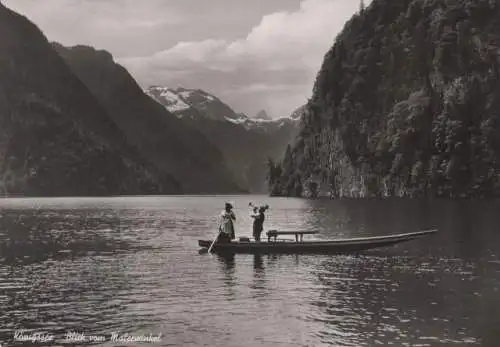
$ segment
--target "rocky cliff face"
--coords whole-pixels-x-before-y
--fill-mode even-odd
[[[500,195],[500,55],[500,1],[487,1],[404,0],[396,2],[385,0],[374,0],[369,7],[357,14],[348,22],[325,58],[315,84],[301,131],[294,147],[289,149],[281,163],[271,163],[271,193],[275,195],[304,195],[328,194],[353,197],[386,196],[484,197]]]
[[[105,110],[95,99],[86,87],[70,70],[37,27],[24,17],[13,12],[0,4],[0,194],[5,195],[33,195],[38,196],[79,195],[143,194],[152,192],[175,193],[180,192],[179,182],[170,175],[162,174],[142,159],[135,149],[128,144],[125,138]]]
[[[107,52],[84,46],[78,46],[67,48],[57,44],[52,44],[71,69],[84,83],[93,95],[104,107],[110,116],[124,134],[128,142],[134,146],[142,156],[162,173],[173,175],[181,184],[183,192],[191,194],[210,193],[231,193],[242,192],[227,168],[221,151],[200,132],[174,116],[166,109],[146,95],[126,69],[114,62],[113,57]]]

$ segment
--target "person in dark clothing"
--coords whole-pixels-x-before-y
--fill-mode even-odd
[[[251,215],[253,219],[254,217],[253,226],[253,236],[256,242],[260,242],[261,232],[262,234],[263,228],[263,224],[265,219],[265,215],[264,213],[268,207],[267,206],[261,206],[260,208],[254,207],[254,213]]]

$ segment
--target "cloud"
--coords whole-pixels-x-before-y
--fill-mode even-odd
[[[129,28],[149,27],[161,24],[175,24],[184,19],[179,12],[175,11],[175,7],[167,6],[172,0],[149,0],[145,2],[138,2],[134,0],[120,0],[118,6],[116,0],[45,0],[41,1],[27,0],[4,0],[5,4],[19,12],[29,14],[30,19],[47,28],[54,28],[61,23],[67,26],[72,26],[74,30],[92,29],[92,31],[101,29],[120,30],[125,31]]]
[[[311,93],[315,77],[325,54],[333,43],[335,38],[345,23],[359,8],[359,2],[350,0],[303,0],[298,11],[277,12],[263,16],[260,22],[244,38],[236,40],[214,39],[190,42],[180,42],[168,49],[148,56],[122,59],[118,60],[131,71],[143,85],[156,84],[202,88],[226,98],[236,110],[253,113],[263,108],[276,116],[285,116],[305,102]]]
[[[146,47],[149,43],[157,40],[157,33],[185,22],[187,18],[185,14],[172,5],[172,0],[149,0],[145,1],[127,0],[3,0],[4,4],[16,11],[25,15],[39,26],[50,40],[59,42],[67,45],[86,44],[109,50],[116,54],[129,54],[132,42],[135,50],[142,50],[142,46]]]
[[[124,57],[149,55],[172,46],[181,41],[197,41],[220,37],[229,40],[234,40],[247,34],[250,29],[258,23],[264,14],[284,9],[294,9],[299,6],[300,0],[254,0],[250,1],[240,0],[148,0],[144,1],[130,0],[1,0],[7,7],[26,16],[40,27],[49,39],[67,45],[85,44],[108,50],[116,56]]]
[[[352,0],[188,0],[18,0],[2,0],[5,5],[27,16],[41,28],[49,39],[66,45],[85,44],[110,51],[122,65],[126,67],[143,86],[158,84],[205,89],[228,101],[235,110],[252,114],[263,108],[271,115],[282,116],[289,114],[296,107],[306,102],[311,93],[315,77],[325,54],[344,24],[359,7],[359,2]]]

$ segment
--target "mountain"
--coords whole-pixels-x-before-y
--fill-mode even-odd
[[[262,110],[257,113],[257,115],[253,118],[257,120],[272,121],[272,117],[271,119],[265,110]]]
[[[267,190],[266,179],[267,174],[268,158],[276,160],[280,158],[298,130],[298,122],[287,117],[276,120],[256,118],[250,118],[242,113],[237,113],[229,106],[215,96],[202,90],[179,88],[175,89],[159,86],[152,86],[145,91],[149,96],[190,126],[199,130],[222,151],[226,162],[238,184],[254,193],[262,193]]]
[[[148,97],[125,68],[114,62],[110,53],[85,46],[66,47],[54,42],[53,46],[75,74],[79,77],[125,135],[128,142],[136,148],[138,152],[161,172],[172,175],[180,182],[183,192],[191,194],[212,193],[231,193],[242,192],[227,168],[222,154],[219,149],[206,138],[203,134],[172,115],[169,111]],[[183,110],[180,100],[176,104],[173,100],[171,106],[177,110]],[[192,98],[202,104],[199,96],[193,94]],[[169,99],[170,94],[166,93],[164,98]]]
[[[199,89],[187,89],[181,87],[174,89],[158,86],[152,86],[145,91],[149,96],[161,104],[169,111],[177,115],[179,118],[188,117],[195,119],[197,117],[204,117],[209,119],[223,121],[227,118],[231,118],[235,116],[234,111],[227,105],[214,96]]]
[[[299,135],[281,162],[273,163],[270,168],[271,195],[313,196],[329,192],[334,196],[364,197],[377,196],[443,197],[447,198],[500,196],[500,58],[500,1],[465,1],[373,0],[370,6],[352,17],[325,56],[316,80]]]
[[[308,112],[308,108],[306,103],[295,110],[294,110],[290,116],[290,120],[291,119],[295,121],[299,121],[300,122],[303,118],[307,116],[306,113]]]
[[[178,118],[195,120],[200,118],[232,123],[240,125],[249,130],[253,130],[265,132],[271,131],[275,131],[286,124],[293,123],[289,116],[275,120],[271,119],[265,111],[260,111],[255,118],[251,118],[243,113],[237,113],[229,106],[214,95],[198,89],[175,88],[171,88],[160,86],[151,86],[145,90],[145,93],[162,105],[170,112],[176,115]]]
[[[121,132],[105,110],[53,49],[41,31],[27,19],[0,4],[0,122],[0,194],[5,195],[53,196],[140,194],[156,192],[169,193],[180,193],[179,182],[170,175],[161,173],[148,163],[144,161],[135,149],[129,145]]]

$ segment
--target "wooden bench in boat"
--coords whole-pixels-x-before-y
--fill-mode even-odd
[[[276,242],[277,236],[284,235],[295,235],[295,238],[296,242],[302,242],[303,240],[303,235],[310,235],[319,233],[316,231],[287,231],[269,230],[267,233],[268,238],[268,242],[270,242],[272,237],[273,239],[274,237],[274,242]]]

